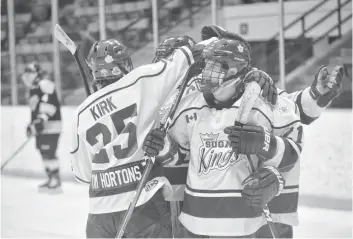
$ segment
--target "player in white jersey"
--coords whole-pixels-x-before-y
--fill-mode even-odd
[[[97,91],[86,99],[78,108],[75,114],[72,167],[75,177],[80,181],[89,184],[89,213],[86,230],[86,237],[115,237],[119,225],[136,189],[137,183],[141,178],[145,164],[143,157],[142,142],[148,133],[158,122],[158,110],[167,97],[173,92],[183,79],[190,66],[194,61],[194,56],[199,58],[200,52],[206,44],[214,39],[198,44],[193,48],[182,47],[175,51],[169,59],[152,64],[142,66],[133,70],[130,56],[128,55],[126,47],[114,39],[97,42],[93,44],[87,59],[95,79],[93,83]],[[167,179],[157,173],[151,173],[151,179],[146,185],[140,196],[132,217],[125,231],[125,237],[170,237],[170,229],[165,222],[169,217],[158,211],[164,200],[160,190],[167,194],[171,187]]]
[[[342,67],[337,66],[330,76],[328,73],[327,67],[322,67],[316,75],[312,86],[300,91],[289,94],[276,88],[271,78],[265,73],[261,71],[256,72],[253,78],[255,80],[259,83],[262,89],[262,97],[275,106],[277,99],[277,90],[279,94],[288,98],[297,103],[300,114],[300,119],[303,124],[309,124],[319,117],[320,115],[327,106],[341,91],[342,71]],[[187,166],[185,163],[185,167],[180,167],[178,164],[176,169],[180,169],[179,174],[180,178],[175,180],[178,184],[172,186],[177,186],[173,195],[175,200],[181,200],[184,196],[181,190],[185,184],[182,178],[186,171]],[[203,29],[203,34],[205,29],[209,31],[207,35],[203,35],[203,39],[207,39],[213,36],[224,37],[221,35],[230,34],[225,32],[217,26],[208,26]],[[293,237],[293,231],[292,226],[279,223],[275,223],[281,236],[289,237]],[[165,40],[170,44],[160,44],[160,47],[164,48],[156,52],[156,55],[162,53],[162,57],[167,57],[167,53],[172,52],[167,48],[172,46],[173,38]],[[256,234],[259,237],[272,237],[267,226],[263,226]],[[180,157],[179,164],[182,162],[187,163],[184,159],[189,157],[185,157],[185,149],[179,146],[179,150],[178,154],[173,155],[174,159]],[[197,78],[196,76],[189,83],[190,86],[186,91],[185,95],[198,89],[197,85],[193,86]],[[296,198],[299,181],[299,177],[296,183],[293,179],[293,191],[295,191],[292,198]],[[294,200],[292,207],[297,208],[298,200]],[[173,152],[177,152],[178,150],[174,148]],[[291,177],[288,173],[284,176]],[[294,169],[291,173],[296,174]],[[311,96],[316,95],[316,97]],[[191,117],[196,117],[192,115]]]
[[[266,159],[259,159],[258,152],[244,152],[240,155],[234,153],[231,142],[226,135],[230,132],[225,131],[225,127],[234,124],[244,85],[244,76],[249,70],[250,53],[248,44],[241,40],[222,39],[215,42],[204,49],[206,64],[200,84],[203,92],[196,95],[192,94],[185,97],[180,104],[174,121],[171,126],[169,133],[175,138],[182,147],[190,150],[190,162],[188,172],[187,184],[184,197],[184,203],[180,219],[185,228],[183,236],[246,236],[251,235],[266,223],[259,210],[254,210],[246,205],[246,200],[241,196],[244,180],[249,176],[265,177],[269,179],[267,184],[262,184],[262,180],[258,181],[263,192],[261,199],[266,203],[280,193],[283,186],[282,177],[277,168],[284,170],[289,170],[295,166],[301,148],[300,125],[299,117],[295,113],[295,103],[285,98],[281,98],[277,108],[272,108],[262,100],[258,100],[255,107],[251,114],[249,125],[262,125],[272,130],[265,133],[279,135],[270,142],[279,142],[274,146],[269,148],[269,152],[264,153]],[[151,133],[146,139],[146,148],[154,148],[157,153],[161,148],[161,144],[152,144],[158,135]],[[248,126],[256,133],[263,127]],[[262,164],[274,166],[269,168],[262,166]],[[287,131],[287,135],[282,135]],[[283,203],[287,201],[282,199]]]
[[[280,97],[276,106],[272,108],[262,100],[258,100],[251,116],[249,125],[239,125],[228,127],[223,131],[225,125],[231,125],[235,118],[239,104],[242,88],[241,78],[249,60],[248,46],[241,41],[223,39],[204,49],[206,60],[206,67],[203,73],[202,81],[204,90],[203,95],[189,97],[185,97],[180,106],[179,112],[170,132],[182,146],[190,148],[190,162],[187,185],[183,209],[180,219],[189,232],[188,236],[198,235],[215,236],[252,236],[265,222],[261,214],[260,208],[270,202],[270,207],[274,213],[275,221],[293,225],[297,224],[296,208],[298,195],[295,191],[296,185],[291,185],[293,180],[288,174],[293,170],[295,182],[299,167],[298,160],[302,145],[303,132],[296,105],[290,100]],[[233,154],[229,148],[242,155],[251,155],[250,165],[244,157]],[[286,187],[280,195],[283,186],[283,175],[286,180]],[[153,137],[147,137],[147,142],[153,142]],[[259,125],[272,129],[272,133]],[[249,175],[258,180],[249,180]],[[270,165],[275,167],[267,167],[262,165]],[[156,151],[162,149],[157,147]]]
[[[308,125],[315,121],[332,101],[335,98],[342,92],[342,82],[344,75],[343,66],[335,66],[330,75],[327,66],[323,66],[318,71],[310,87],[306,88],[306,89],[289,94],[282,90],[276,88],[269,76],[266,73],[262,72],[261,77],[255,77],[262,88],[262,95],[268,102],[275,103],[277,93],[282,96],[284,96],[292,100],[297,104],[300,114],[300,119],[302,124]],[[216,37],[220,38],[228,36],[232,36],[232,34],[220,27],[215,25],[205,26],[202,30],[202,41],[211,37]],[[293,237],[293,227],[287,224],[275,223],[276,228],[279,236],[288,238]],[[266,237],[272,237],[269,229],[267,225],[264,225],[256,234],[256,236],[261,238]],[[292,170],[291,172],[294,176],[296,173],[298,177],[293,177],[289,174],[285,175],[286,177],[291,178],[294,186],[295,184],[298,191],[299,186],[299,174]],[[298,208],[298,199],[292,207]],[[296,178],[296,183],[293,179]]]

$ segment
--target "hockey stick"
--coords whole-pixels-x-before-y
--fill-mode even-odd
[[[267,223],[269,227],[273,238],[278,238],[278,236],[273,220],[271,216],[270,211],[267,205],[264,207],[263,208],[263,213],[266,219]]]
[[[91,95],[91,91],[88,82],[89,79],[91,83],[93,79],[92,73],[91,75],[90,70],[85,60],[83,48],[81,45],[76,45],[65,32],[60,26],[61,25],[57,24],[55,25],[54,34],[55,38],[59,41],[70,51],[74,58],[76,62],[80,72],[82,80],[83,80],[85,89],[87,96]]]
[[[122,238],[125,232],[126,227],[131,218],[134,209],[140,196],[143,189],[146,183],[151,170],[155,161],[155,157],[150,157],[146,155],[142,158],[146,161],[146,166],[141,179],[138,184],[132,200],[125,214],[118,232],[117,233],[116,238]],[[177,90],[176,97],[171,107],[165,117],[161,120],[160,127],[163,131],[167,131],[169,128],[179,103],[190,79],[189,75],[189,69],[182,82],[179,86]]]
[[[246,84],[245,92],[243,94],[241,103],[239,107],[237,116],[236,117],[236,121],[237,121],[243,124],[246,124],[248,120],[248,116],[251,111],[251,110],[259,96],[261,89],[258,83],[253,81]],[[277,231],[276,231],[274,223],[269,210],[268,206],[266,205],[263,209],[263,213],[270,228],[271,233],[273,238],[277,238]]]
[[[1,172],[7,164],[14,158],[15,158],[16,155],[26,146],[32,137],[28,137],[16,150],[11,156],[11,157],[8,158],[1,166]]]

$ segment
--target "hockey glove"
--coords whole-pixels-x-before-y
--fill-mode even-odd
[[[36,119],[32,122],[32,123],[28,125],[26,129],[26,133],[27,137],[35,136],[41,133],[44,129],[44,120],[40,118]]]
[[[206,40],[212,38],[212,37],[216,37],[220,39],[223,38],[228,38],[238,40],[242,39],[241,40],[245,41],[243,38],[238,35],[234,33],[229,32],[221,27],[216,25],[212,25],[208,26],[204,26],[201,31],[201,36],[202,40]]]
[[[224,133],[228,135],[228,138],[231,142],[232,150],[237,154],[257,154],[261,159],[265,161],[274,157],[276,153],[277,149],[277,141],[274,135],[265,127],[242,124],[236,121],[235,126],[229,126],[224,129]]]
[[[317,74],[315,75],[315,79],[311,86],[310,93],[311,97],[316,100],[319,107],[326,107],[330,104],[332,100],[340,94],[342,90],[342,82],[344,75],[344,70],[342,66],[336,66],[329,75],[327,66],[322,66],[319,70]]]
[[[191,49],[193,56],[195,62],[199,62],[201,60],[201,56],[204,48],[208,45],[217,40],[217,38],[215,37],[213,37],[206,40],[204,40],[198,43],[191,48]]]
[[[257,210],[262,208],[270,202],[274,197],[279,195],[283,189],[285,184],[285,181],[281,174],[275,167],[270,166],[266,166],[259,169],[258,172],[255,172],[249,175],[241,184],[245,186],[242,191],[242,196],[245,200],[247,205],[249,205],[252,209]]]
[[[157,128],[158,129],[153,129],[146,137],[143,145],[143,149],[148,156],[153,157],[158,155],[161,150],[163,150],[165,144],[164,139],[166,136],[166,132],[162,131],[161,129]]]
[[[255,69],[257,68],[252,68],[245,76],[244,80],[246,83],[254,81],[258,83],[260,86],[262,90],[262,97],[267,100],[270,104],[275,105],[276,105],[278,96],[277,91],[277,89],[271,77],[265,72],[261,70]]]

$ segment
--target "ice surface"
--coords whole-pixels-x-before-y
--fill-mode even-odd
[[[50,195],[37,192],[37,185],[42,182],[38,179],[27,179],[10,176],[2,176],[1,179],[1,237],[22,238],[84,238],[88,204],[88,190],[87,186],[71,182],[64,183],[63,188],[63,193],[59,195]],[[351,211],[343,211],[326,209],[312,208],[302,206],[299,208],[300,218],[300,226],[295,229],[295,237],[333,238],[352,238],[352,216]]]

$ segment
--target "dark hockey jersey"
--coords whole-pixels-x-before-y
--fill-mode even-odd
[[[55,84],[51,81],[47,79],[41,79],[38,83],[37,87],[30,89],[28,102],[31,110],[31,122],[39,118],[43,119],[45,123],[44,128],[42,134],[56,134],[60,133],[61,127],[61,120],[60,103],[58,99],[55,87]]]

